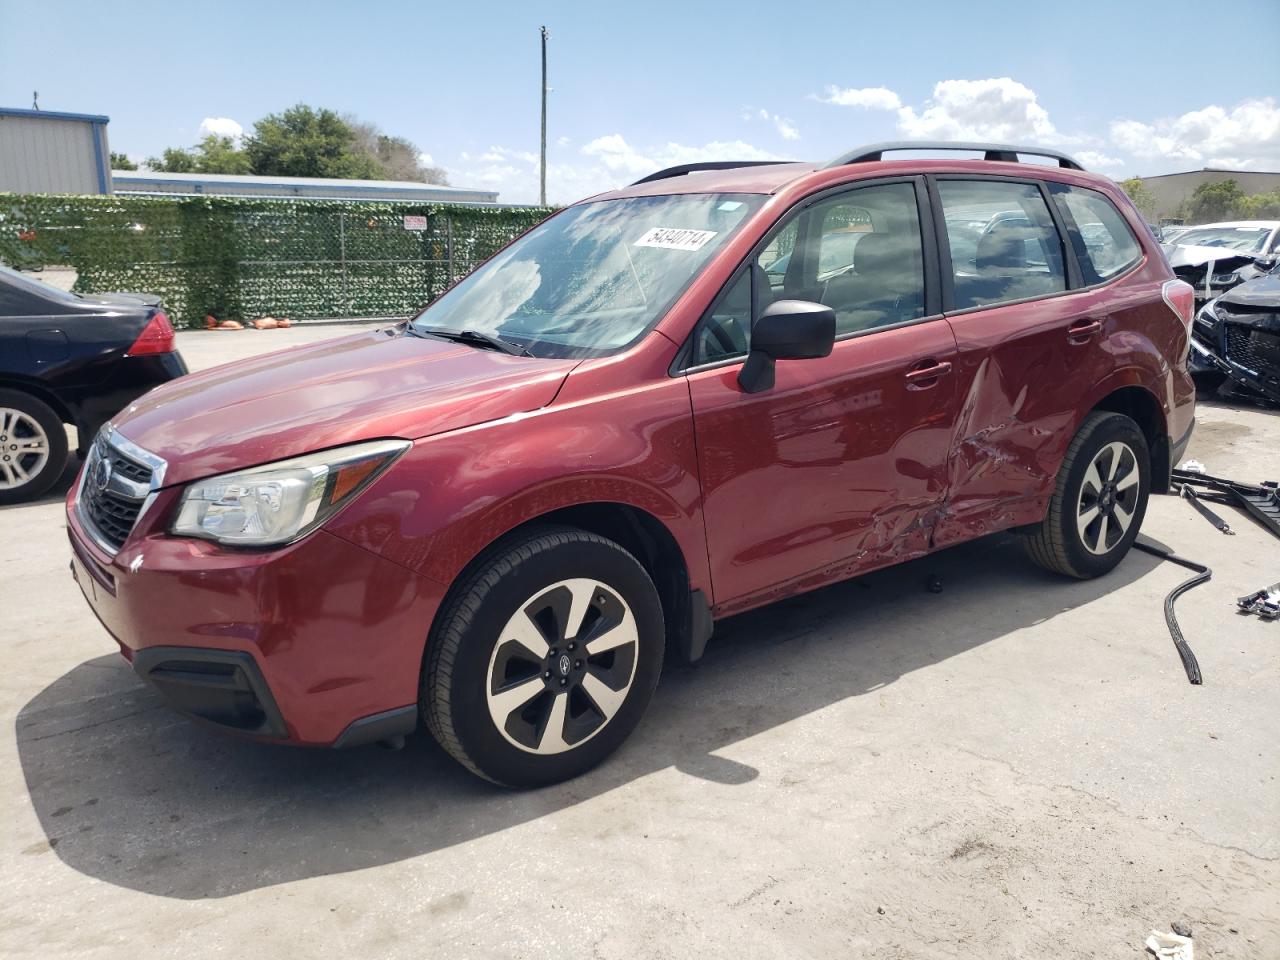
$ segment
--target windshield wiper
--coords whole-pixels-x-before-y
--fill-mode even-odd
[[[450,341],[466,343],[475,346],[496,350],[510,355],[521,356],[530,356],[527,348],[493,335],[472,329],[454,330],[445,328],[421,326],[410,323],[408,330],[419,336],[428,336]]]

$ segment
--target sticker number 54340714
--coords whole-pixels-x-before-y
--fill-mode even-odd
[[[690,251],[697,251],[715,236],[717,232],[693,229],[655,227],[643,234],[633,245],[639,247],[651,247]]]

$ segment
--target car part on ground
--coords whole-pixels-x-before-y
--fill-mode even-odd
[[[1164,603],[1164,615],[1172,639],[1191,685],[1201,685],[1203,681],[1199,665],[1177,622],[1174,605],[1178,597],[1194,587],[1211,579],[1213,571],[1208,567],[1177,555],[1166,548],[1140,537],[1133,545],[1136,549],[1194,571],[1195,575],[1176,586],[1166,597]]]
[[[1261,590],[1245,595],[1237,600],[1238,608],[1247,613],[1255,614],[1263,619],[1272,620],[1280,618],[1280,581]]]
[[[1204,488],[1214,502],[1242,507],[1252,515],[1273,535],[1280,538],[1280,485],[1273,481],[1265,481],[1259,484],[1250,484],[1224,479],[1201,472],[1174,469],[1171,473],[1172,482],[1178,487],[1192,485]],[[1200,499],[1206,498],[1201,494]]]
[[[65,424],[77,428],[80,452],[84,454],[101,424],[151,388],[187,373],[174,344],[174,332],[156,296],[120,293],[83,296],[66,292],[0,265],[0,448],[0,504],[33,499],[46,493],[62,475],[69,455]]]
[[[1192,486],[1184,483],[1180,488],[1180,495],[1190,503],[1197,512],[1206,519],[1225,535],[1236,535],[1227,522],[1211,510],[1202,502]]]
[[[1237,385],[1274,403],[1280,403],[1280,274],[1274,272],[1242,284],[1199,308],[1196,316],[1191,347],[1190,368],[1199,385],[1215,387],[1228,377]]]

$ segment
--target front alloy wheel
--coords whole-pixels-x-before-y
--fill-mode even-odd
[[[634,616],[625,601],[605,584],[589,577],[560,582],[530,597],[508,621],[490,658],[487,703],[493,723],[513,746],[537,754],[557,754],[571,749],[601,732],[625,700],[635,676],[639,640]]]
[[[646,568],[618,543],[582,529],[546,525],[512,537],[492,548],[462,575],[439,614],[428,642],[420,694],[420,710],[432,734],[453,757],[476,774],[503,785],[527,787],[554,783],[581,774],[608,756],[636,727],[652,695],[661,669],[666,634],[661,601]]]

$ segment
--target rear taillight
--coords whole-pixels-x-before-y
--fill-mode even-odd
[[[175,332],[164,312],[158,309],[153,314],[140,334],[126,353],[131,356],[150,355],[173,352],[175,348]]]
[[[1162,294],[1164,301],[1188,330],[1190,330],[1194,319],[1194,288],[1189,284],[1181,280],[1169,280],[1162,285]]]

